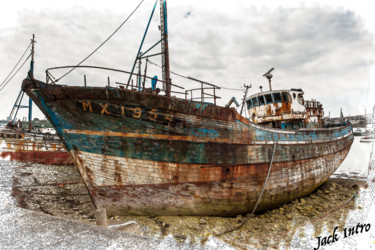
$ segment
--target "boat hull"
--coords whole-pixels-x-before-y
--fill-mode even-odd
[[[12,133],[1,131],[0,134],[0,142],[1,148],[0,157],[4,159],[7,158],[12,161],[25,162],[54,165],[73,165],[73,160],[61,141],[58,137],[50,135],[37,134],[19,133]]]
[[[246,213],[252,210],[264,186],[264,191],[256,211],[269,209],[310,193],[325,181],[337,168],[345,158],[353,141],[351,126],[331,129],[315,129],[295,131],[287,131],[262,127],[251,123],[240,115],[233,109],[179,99],[114,88],[63,87],[26,79],[23,84],[23,88],[39,107],[54,126],[69,150],[97,207],[106,207],[108,214],[141,215],[203,215],[226,216]],[[264,185],[269,168],[271,168],[266,185]]]

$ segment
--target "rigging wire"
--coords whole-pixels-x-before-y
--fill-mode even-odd
[[[141,1],[133,11],[120,25],[108,38],[104,41],[93,51],[85,58],[74,67],[66,73],[56,80],[56,82],[57,82],[70,73],[84,62],[90,57],[97,51],[118,31],[130,18],[138,9],[144,1],[145,0],[141,0]]]
[[[31,41],[23,54],[11,71],[8,75],[0,85],[0,88],[2,88],[4,84],[8,79],[10,75],[11,75],[18,65],[22,59],[25,55],[26,53],[29,49],[32,43]]]
[[[219,87],[222,89],[232,90],[237,91],[243,91],[244,89],[229,88],[218,86]],[[181,74],[176,73],[172,71],[170,71],[170,73],[183,78],[188,79],[189,79],[189,77],[181,75]],[[153,62],[149,59],[148,62],[153,65],[158,67],[161,68],[161,66]]]
[[[13,78],[19,71],[24,65],[31,56],[31,52],[30,54],[25,60],[22,64],[17,70],[8,80],[2,87],[1,85],[0,91],[2,91],[5,87]]]

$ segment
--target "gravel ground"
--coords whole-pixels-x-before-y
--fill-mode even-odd
[[[160,238],[156,237],[143,237],[101,227],[93,225],[92,222],[84,212],[94,207],[90,204],[87,192],[83,188],[83,183],[78,179],[79,175],[74,174],[74,167],[58,167],[43,165],[32,167],[22,167],[22,164],[12,164],[7,161],[0,161],[0,249],[7,249],[225,249],[229,247],[217,240],[213,239],[203,246],[199,244],[189,243],[182,244],[171,237]],[[61,177],[56,183],[56,177],[60,171]],[[25,205],[28,209],[18,207]],[[52,216],[47,214],[57,215]]]

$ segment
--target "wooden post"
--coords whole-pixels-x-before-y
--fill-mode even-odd
[[[95,216],[96,220],[96,224],[99,226],[107,227],[107,216],[106,209],[103,207],[101,208],[96,209]]]
[[[86,87],[87,86],[86,83],[86,75],[84,75],[84,86]]]
[[[110,87],[110,77],[109,76],[107,77],[108,83],[108,87]]]

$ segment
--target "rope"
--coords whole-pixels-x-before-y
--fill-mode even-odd
[[[178,76],[182,78],[188,79],[188,77],[186,76],[181,75],[181,74],[176,73],[172,71],[169,72],[171,73]],[[149,61],[148,59],[149,63],[160,68],[163,68],[161,66],[153,62],[149,59]]]
[[[246,219],[238,226],[234,228],[227,230],[222,233],[216,234],[216,236],[220,236],[239,229],[244,226],[253,215],[259,203],[264,191],[266,184],[268,180],[269,174],[270,174],[273,161],[273,158],[275,151],[277,143],[275,143],[274,146],[268,171],[266,178],[263,184],[262,190],[253,209],[251,213],[247,215]]]
[[[172,71],[170,71],[170,73],[180,77],[182,78],[189,79],[189,77],[187,76],[182,75],[178,73],[176,73]],[[243,91],[243,89],[229,88],[218,86],[222,89],[232,90],[237,91]],[[160,68],[161,68],[161,66],[155,63],[150,60],[149,59],[149,63]]]
[[[31,54],[30,52],[30,54],[25,60],[15,73],[10,77],[12,78],[9,78],[7,82],[0,88],[0,91],[2,91],[5,87],[13,78],[19,71],[24,65],[29,58],[30,58]]]
[[[70,73],[84,62],[90,57],[97,51],[118,31],[130,18],[136,11],[144,1],[145,0],[141,0],[141,1],[133,11],[120,25],[107,39],[103,42],[92,52],[85,58],[74,67],[62,76],[55,81],[57,82]]]
[[[0,89],[1,88],[3,84],[4,84],[15,69],[18,65],[21,60],[24,56],[30,47],[32,43],[30,41],[30,43],[23,54],[22,55],[21,57],[11,71],[8,75],[0,85]]]

